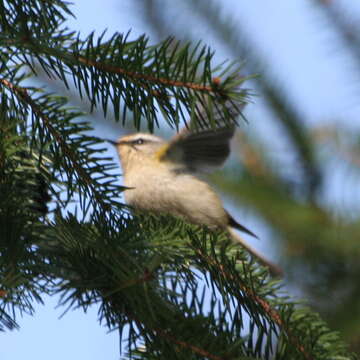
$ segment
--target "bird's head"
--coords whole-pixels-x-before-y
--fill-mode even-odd
[[[128,170],[132,166],[141,162],[155,160],[157,151],[166,143],[163,139],[154,135],[146,133],[136,133],[121,137],[116,141],[108,141],[114,145],[115,145],[120,157],[121,163],[124,171]]]

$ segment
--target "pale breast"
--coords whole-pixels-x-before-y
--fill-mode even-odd
[[[189,174],[176,173],[165,167],[155,169],[153,167],[144,169],[140,172],[130,172],[125,178],[125,185],[133,188],[125,191],[125,198],[128,204],[140,210],[169,214],[181,217],[192,223],[205,225],[211,228],[225,228],[228,220],[220,199],[217,195],[207,183]]]

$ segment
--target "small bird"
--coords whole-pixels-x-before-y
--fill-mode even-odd
[[[125,192],[125,201],[136,210],[147,211],[152,213],[169,214],[183,219],[193,224],[204,225],[210,229],[227,231],[235,242],[239,243],[268,268],[273,275],[279,275],[283,272],[278,266],[272,263],[251,247],[235,232],[235,228],[256,238],[254,233],[239,223],[224,209],[222,201],[213,189],[206,182],[199,178],[197,174],[220,167],[224,163],[230,152],[230,142],[235,130],[235,126],[225,126],[215,130],[192,131],[185,129],[175,136],[168,142],[161,138],[152,134],[144,133],[137,133],[121,137],[118,141],[107,140],[116,146],[122,166],[124,178],[124,185],[129,188]]]

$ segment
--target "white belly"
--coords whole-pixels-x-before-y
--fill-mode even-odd
[[[189,174],[176,174],[163,168],[156,171],[147,169],[146,174],[139,172],[133,172],[125,177],[125,185],[134,189],[125,190],[125,198],[128,204],[137,209],[159,213],[163,213],[184,218],[190,222],[207,226],[211,228],[216,227],[225,228],[227,224],[227,216],[223,207],[220,199],[208,184]]]

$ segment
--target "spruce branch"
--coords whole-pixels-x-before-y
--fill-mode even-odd
[[[153,336],[157,337],[158,336],[173,346],[177,346],[186,350],[190,350],[191,353],[202,356],[209,359],[214,360],[229,360],[233,357],[223,356],[219,356],[209,351],[204,348],[187,341],[182,340],[176,337],[175,333],[169,330],[170,324],[167,324],[167,328],[166,330],[159,327],[154,327],[146,325],[145,324],[146,330],[144,328],[144,335],[149,332],[153,332]],[[127,316],[134,321],[137,325],[140,330],[144,327],[144,321],[142,321],[133,314],[130,314],[128,311]],[[179,323],[180,318],[176,313],[176,319]],[[185,324],[187,322],[186,318],[182,318],[182,320]],[[211,334],[207,334],[208,337]],[[215,341],[215,337],[213,340]]]
[[[104,71],[111,73],[125,75],[129,78],[133,80],[145,80],[150,82],[154,84],[160,84],[168,86],[181,87],[190,89],[198,91],[202,91],[208,93],[217,93],[220,87],[214,86],[208,86],[200,84],[193,82],[184,82],[160,77],[158,78],[147,74],[128,71],[125,69],[118,67],[109,65],[92,60],[81,57],[78,57],[78,61],[88,66],[91,66]],[[147,89],[150,87],[143,85],[145,84],[137,83],[139,84]],[[161,95],[153,91],[153,95],[159,96]],[[212,81],[214,84],[218,83],[217,79]]]
[[[260,296],[252,289],[248,287],[241,281],[239,277],[226,271],[225,266],[209,256],[202,251],[201,248],[193,248],[194,252],[199,255],[202,259],[210,265],[211,271],[215,274],[221,274],[223,278],[230,282],[244,292],[252,301],[260,306],[265,314],[277,325],[285,332],[292,343],[304,357],[304,359],[308,360],[312,360],[313,358],[305,349],[303,345],[301,344],[301,340],[294,335],[286,323],[282,318],[279,312],[274,309],[269,302]]]
[[[65,29],[57,31],[55,35],[42,32],[36,28],[26,28],[26,32],[8,28],[0,37],[0,44],[11,49],[16,47],[18,59],[29,66],[34,75],[36,74],[35,60],[50,77],[60,79],[68,87],[70,73],[81,97],[85,95],[91,103],[91,110],[101,104],[105,115],[109,102],[113,103],[115,118],[119,120],[119,105],[124,105],[124,115],[127,108],[133,112],[135,126],[139,128],[141,115],[147,118],[150,132],[158,122],[158,111],[160,110],[170,126],[178,128],[180,119],[186,123],[188,112],[194,102],[195,94],[202,99],[206,98],[209,104],[218,102],[218,106],[223,107],[219,99],[231,97],[237,101],[245,103],[248,99],[246,90],[237,91],[239,80],[237,76],[239,67],[233,64],[223,71],[220,66],[211,66],[213,52],[207,47],[199,44],[194,47],[183,45],[170,38],[154,46],[149,46],[147,37],[143,36],[133,42],[128,40],[129,34],[114,34],[110,40],[104,40],[105,32],[96,41],[94,32],[83,40]],[[223,116],[222,120],[233,123],[237,120]],[[179,111],[179,107],[184,107],[186,112]]]
[[[111,225],[97,220],[90,225],[79,223],[75,218],[58,219],[54,227],[58,241],[48,253],[51,269],[59,269],[63,281],[53,289],[62,293],[65,301],[72,305],[87,306],[94,302],[102,302],[103,316],[110,327],[117,327],[133,323],[131,350],[141,338],[150,350],[155,352],[171,344],[172,351],[182,351],[215,359],[236,359],[241,354],[268,359],[274,356],[290,356],[294,359],[328,359],[331,353],[348,358],[336,334],[330,331],[314,314],[279,295],[279,285],[270,282],[259,266],[248,262],[242,250],[223,242],[226,238],[203,233],[203,229],[198,229],[168,218],[141,218],[141,228],[136,218],[128,222],[125,228],[115,232]],[[206,288],[212,291],[210,309],[204,300],[204,292],[198,291],[198,275],[194,277],[194,271],[199,271],[208,277]],[[243,340],[243,322],[239,319],[241,308],[248,313],[252,322],[248,345]],[[137,235],[135,239],[130,236],[136,228]],[[240,259],[244,259],[241,266],[236,265]],[[128,279],[141,279],[131,283]],[[53,277],[60,278],[55,270]],[[269,340],[279,341],[277,345]]]
[[[150,277],[147,262],[136,260],[137,256],[145,256],[134,250],[131,260],[130,247],[136,249],[142,242],[127,244],[124,239],[128,230],[137,225],[129,223],[127,228],[117,234],[117,239],[111,239],[104,228],[100,234],[98,232],[103,225],[98,223],[94,229],[84,224],[78,229],[79,223],[73,218],[66,220],[58,218],[57,223],[59,227],[54,229],[58,235],[59,243],[53,244],[58,250],[52,246],[48,248],[42,248],[42,252],[48,252],[51,268],[56,269],[59,264],[67,264],[68,274],[63,272],[61,276],[68,279],[58,290],[64,292],[71,291],[70,296],[63,295],[64,299],[72,304],[77,297],[82,305],[96,300],[100,296],[103,302],[110,304],[106,317],[115,321],[114,326],[120,326],[116,318],[122,314],[130,321],[134,321],[145,337],[150,336],[154,339],[159,336],[172,345],[176,344],[197,354],[207,354],[213,359],[222,359],[196,342],[186,338],[180,329],[191,329],[193,320],[187,319],[182,312],[167,301],[158,296],[166,290],[159,291],[154,275]],[[129,269],[128,262],[138,263],[139,272],[145,273],[146,283],[136,281],[131,283],[119,279],[128,277]],[[153,252],[168,253],[160,247],[149,246],[147,251],[149,256]],[[139,297],[134,298],[132,294],[136,294],[140,289],[143,294],[144,301],[139,301]],[[69,257],[65,255],[64,251],[71,251],[73,264],[69,266]],[[213,345],[217,343],[216,338],[208,332],[207,337],[211,337]],[[75,270],[79,261],[82,265],[82,272]],[[99,239],[95,243],[94,240],[89,241],[89,237],[94,235]],[[124,253],[123,260],[119,260],[118,250]],[[92,274],[103,274],[96,279],[92,279]],[[82,284],[87,283],[86,287],[80,288],[75,284]],[[101,253],[92,251],[91,248],[101,249]],[[79,300],[84,296],[86,291],[90,294],[83,300]],[[111,247],[107,249],[101,244],[108,243]],[[155,231],[160,234],[163,230],[159,228]],[[89,242],[85,243],[83,237],[87,238]],[[104,263],[104,254],[108,258]],[[79,288],[75,293],[72,288]],[[53,277],[59,277],[54,273]],[[158,272],[157,277],[162,275]],[[113,321],[107,319],[108,323]]]
[[[0,225],[1,232],[0,241],[0,330],[18,328],[15,316],[16,312],[33,314],[34,310],[32,305],[33,301],[41,302],[41,295],[47,292],[45,284],[45,268],[43,258],[39,255],[34,247],[35,242],[47,236],[47,229],[39,220],[42,214],[38,202],[38,177],[39,173],[35,162],[22,138],[16,134],[15,130],[18,126],[19,119],[11,117],[7,110],[7,100],[2,93],[1,99],[0,134]]]
[[[76,171],[79,177],[83,181],[85,191],[87,191],[94,206],[100,206],[105,213],[111,209],[111,204],[119,205],[111,198],[109,196],[106,202],[104,198],[104,194],[98,191],[99,185],[97,181],[93,179],[85,168],[80,164],[78,154],[73,149],[69,147],[63,135],[52,125],[56,123],[56,120],[49,117],[43,110],[40,104],[37,103],[29,94],[26,88],[14,85],[6,79],[0,78],[0,83],[16,95],[22,103],[31,108],[32,113],[38,117],[42,121],[43,127],[47,129],[55,141],[59,144],[63,154],[70,161],[72,169]],[[118,187],[120,191],[123,188]]]

